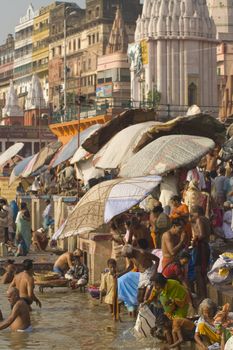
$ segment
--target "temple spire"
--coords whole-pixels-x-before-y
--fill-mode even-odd
[[[118,5],[115,18],[110,35],[109,40],[106,51],[106,54],[109,54],[117,52],[127,52],[128,42],[128,37],[126,32],[125,25],[120,7]]]
[[[26,101],[25,108],[25,110],[38,109],[46,108],[46,103],[44,98],[43,93],[42,87],[39,79],[37,75],[34,74],[32,78],[32,82],[30,87]]]
[[[24,115],[23,110],[19,107],[17,94],[16,93],[14,87],[13,81],[11,79],[10,84],[10,86],[7,94],[5,107],[3,108],[2,113],[3,118],[6,117],[20,117]]]

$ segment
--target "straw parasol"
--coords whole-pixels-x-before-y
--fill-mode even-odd
[[[160,138],[150,143],[130,159],[122,167],[119,176],[124,177],[146,176],[152,174],[161,175],[179,168],[192,168],[199,162],[202,157],[215,147],[215,143],[210,139],[202,137],[185,135],[168,135]]]
[[[126,211],[144,199],[155,187],[159,185],[161,181],[161,177],[152,175],[147,177],[127,179],[116,179],[102,182],[91,188],[80,200],[70,215],[69,215],[59,238],[62,238],[75,235],[82,233],[94,231],[105,223],[107,223],[115,216]]]

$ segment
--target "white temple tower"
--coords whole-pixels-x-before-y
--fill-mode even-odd
[[[175,115],[179,112],[187,110],[188,106],[195,104],[199,105],[202,110],[216,111],[218,104],[217,98],[216,55],[216,29],[213,20],[210,16],[205,0],[144,0],[142,14],[138,19],[135,34],[135,44],[129,47],[128,54],[131,59],[131,86],[132,100],[139,104],[143,101],[147,100],[149,94],[154,95],[154,91],[158,91],[161,95],[160,105],[166,109],[169,104],[171,113]]]
[[[43,93],[43,91],[40,80],[36,74],[35,73],[32,77],[32,81],[30,86],[26,100],[25,107],[24,120],[24,124],[27,126],[36,126],[41,125],[43,121],[41,120],[42,114],[48,113],[48,109],[46,105],[45,99]]]
[[[19,107],[18,99],[14,86],[13,82],[11,79],[8,93],[7,91],[6,103],[3,109],[2,110],[2,118],[1,125],[23,125],[24,118],[24,114],[23,110]]]

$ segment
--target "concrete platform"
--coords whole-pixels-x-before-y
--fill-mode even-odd
[[[230,309],[233,310],[233,286],[230,284],[226,285],[214,286],[209,284],[208,287],[208,297],[214,301],[217,305],[221,306],[227,303],[231,304],[230,305]]]

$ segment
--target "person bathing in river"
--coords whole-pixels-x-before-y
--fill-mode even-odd
[[[67,271],[68,273],[68,270],[74,267],[74,257],[76,254],[76,250],[74,253],[68,252],[65,253],[60,256],[55,262],[53,269],[54,272],[60,274],[58,275],[64,276]]]
[[[11,283],[14,278],[15,272],[16,272],[16,268],[14,264],[14,260],[8,259],[7,262],[6,266],[4,267],[5,271],[4,275],[2,276],[1,281],[2,284],[6,284]]]
[[[10,314],[7,319],[3,320],[1,310],[0,313],[0,330],[6,329],[6,328],[10,327],[12,331],[23,332],[31,332],[32,330],[29,308],[28,304],[26,303],[24,299],[20,298],[19,291],[17,288],[9,288],[7,292],[7,297],[12,309]]]
[[[146,289],[150,284],[150,279],[153,274],[157,269],[159,262],[159,258],[150,252],[148,248],[148,241],[145,239],[140,239],[138,242],[140,248],[135,248],[129,244],[124,246],[122,250],[122,255],[129,259],[129,265],[127,269],[127,272],[132,270],[135,266],[139,270],[140,274],[139,276],[138,293],[138,301],[141,302],[143,301]]]
[[[41,303],[34,293],[34,285],[33,268],[33,264],[32,260],[28,259],[27,259],[23,261],[23,272],[16,274],[14,278],[9,287],[9,291],[12,287],[16,287],[19,291],[20,298],[24,300],[29,306],[34,302],[40,307],[41,307]]]

